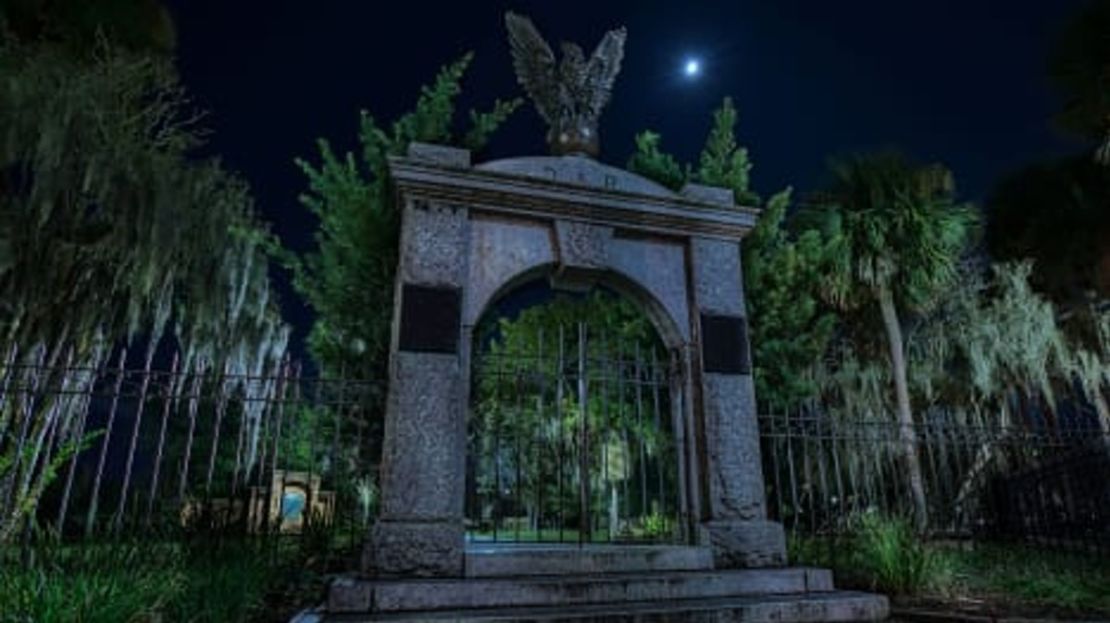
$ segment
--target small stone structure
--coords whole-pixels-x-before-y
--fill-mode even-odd
[[[782,526],[767,521],[742,280],[741,243],[759,216],[756,210],[735,205],[731,191],[690,184],[676,194],[636,175],[578,156],[512,158],[474,165],[466,150],[414,143],[405,158],[391,159],[390,168],[402,220],[381,477],[380,516],[367,539],[361,573],[334,581],[324,608],[299,620],[608,621],[873,621],[887,617],[887,601],[878,595],[835,591],[829,571],[787,567]],[[680,368],[671,378],[681,520],[690,542],[680,546],[590,545],[468,545],[463,528],[471,358],[475,325],[503,293],[544,275],[558,285],[585,288],[600,282],[640,303]]]

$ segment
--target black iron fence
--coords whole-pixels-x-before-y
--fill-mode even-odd
[[[0,528],[7,538],[33,536],[32,526],[49,529],[68,539],[180,528],[221,528],[249,533],[297,534],[314,525],[359,542],[375,511],[384,383],[350,379],[309,378],[287,361],[253,373],[238,372],[234,361],[185,366],[168,354],[163,365],[130,366],[123,352],[109,362],[97,367],[6,364],[0,367]],[[470,420],[466,501],[468,529],[472,539],[560,541],[682,540],[680,444],[682,405],[674,397],[674,369],[665,352],[611,341],[575,328],[539,339],[528,352],[489,352],[475,362]],[[926,490],[931,533],[945,537],[1018,539],[1064,547],[1110,551],[1110,438],[1095,426],[1030,424],[990,425],[955,412],[930,410],[912,430]],[[794,533],[833,534],[847,530],[860,513],[910,514],[901,431],[891,417],[846,418],[811,409],[760,416],[768,512]]]
[[[291,362],[273,362],[270,368],[244,372],[235,360],[185,365],[177,354],[148,358],[142,367],[129,367],[126,352],[120,352],[107,365],[92,367],[9,364],[0,368],[0,522],[9,538],[28,538],[44,527],[68,540],[172,529],[221,529],[250,533],[299,534],[314,525],[360,538],[376,504],[376,470],[383,384],[349,379],[308,378]]]
[[[1110,552],[1110,439],[1080,445],[1042,461],[1037,465],[997,477],[993,484],[991,505],[994,533],[1002,537],[1021,539],[1052,546]]]
[[[1031,425],[992,425],[972,421],[963,413],[935,410],[925,413],[925,421],[913,425],[914,446],[924,481],[931,534],[945,538],[1018,539],[1078,548],[1110,550],[1110,438],[1094,424],[1061,428]],[[792,531],[808,534],[836,534],[850,529],[853,520],[866,512],[911,516],[912,510],[904,460],[906,449],[900,426],[890,417],[842,418],[815,409],[768,414],[761,417],[764,473],[770,514]]]

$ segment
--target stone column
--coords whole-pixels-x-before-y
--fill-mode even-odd
[[[704,487],[706,498],[703,509],[702,540],[712,545],[717,567],[753,567],[785,564],[785,541],[782,525],[766,520],[764,484],[761,466],[759,430],[751,369],[739,242],[695,237],[690,244],[696,320],[700,350],[700,401],[704,440]]]
[[[381,475],[381,513],[370,534],[363,559],[364,572],[375,575],[462,576],[464,564],[465,410],[465,374],[469,349],[463,347],[460,317],[463,285],[467,271],[468,216],[466,208],[408,200],[404,204],[396,291]]]

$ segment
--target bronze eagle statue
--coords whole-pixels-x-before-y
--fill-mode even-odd
[[[626,35],[624,27],[607,32],[588,60],[578,45],[565,42],[561,44],[562,59],[557,63],[555,55],[529,18],[508,11],[505,17],[515,72],[519,82],[532,100],[538,112],[548,125],[547,142],[555,155],[578,154],[597,156],[599,149],[597,127],[600,114],[610,97],[612,86],[620,69]]]

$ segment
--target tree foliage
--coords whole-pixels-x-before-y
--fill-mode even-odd
[[[989,217],[986,230],[986,242],[991,256],[1000,261],[1034,260],[1033,281],[1036,287],[1065,309],[1081,306],[1091,296],[1110,298],[1110,170],[1084,157],[1074,157],[1058,161],[1029,166],[1004,178],[996,188],[988,203]]]
[[[750,173],[752,166],[747,149],[739,144],[736,137],[737,111],[731,99],[726,97],[719,108],[713,112],[713,122],[698,160],[697,167],[684,166],[672,155],[661,150],[661,135],[648,129],[635,136],[636,149],[626,165],[629,170],[652,180],[672,190],[679,190],[686,182],[693,182],[730,189],[738,205],[751,206],[760,204],[760,196],[750,189]]]
[[[1082,314],[1092,300],[1106,300],[1110,293],[1110,255],[1107,242],[1110,238],[1110,139],[1110,0],[1092,0],[1060,30],[1048,60],[1049,73],[1064,100],[1056,119],[1059,125],[1083,137],[1102,140],[1093,160],[1086,154],[1038,163],[1021,169],[1001,179],[990,198],[987,237],[989,251],[995,259],[1010,262],[1034,259],[1032,280],[1036,288],[1056,303],[1067,316]],[[1071,323],[1072,336],[1081,338],[1085,328]]]
[[[563,517],[569,523],[579,522],[578,479],[589,478],[589,488],[609,507],[608,535],[613,539],[621,528],[619,508],[639,509],[638,529],[645,530],[651,511],[669,504],[659,493],[659,487],[675,490],[675,472],[663,465],[673,465],[674,441],[668,409],[660,406],[659,385],[666,386],[670,360],[651,321],[633,301],[601,289],[584,296],[557,295],[552,300],[525,309],[513,318],[486,315],[479,329],[473,416],[468,423],[471,452],[477,463],[475,486],[487,506],[509,489],[528,507],[527,516]],[[587,469],[553,479],[566,467],[562,464],[588,465]],[[584,404],[578,382],[581,373],[589,382]],[[583,429],[588,431],[589,449],[581,447]]]
[[[94,63],[75,60],[53,48],[34,49],[11,45],[0,49],[0,66],[7,79],[1,92],[4,138],[0,162],[4,183],[0,211],[6,251],[0,281],[4,293],[0,314],[1,339],[27,353],[38,345],[47,347],[52,359],[71,346],[78,358],[91,351],[95,342],[142,336],[157,339],[171,326],[182,343],[209,353],[233,347],[234,340],[251,332],[280,332],[271,299],[265,257],[259,243],[264,234],[255,218],[246,183],[222,169],[216,161],[189,161],[188,151],[199,143],[172,70],[165,63],[105,49]]]
[[[478,329],[479,339],[488,342],[493,354],[511,353],[528,357],[537,356],[541,333],[547,332],[547,339],[557,341],[553,332],[562,328],[570,338],[579,324],[584,324],[600,338],[590,346],[603,353],[601,345],[632,348],[638,345],[646,352],[656,348],[662,348],[662,344],[652,323],[639,307],[628,299],[605,290],[596,290],[582,298],[560,293],[551,300],[523,310],[513,318],[486,315]]]
[[[1050,418],[1055,418],[1060,403],[1069,400],[1092,404],[1104,428],[1110,427],[1104,392],[1110,388],[1110,377],[1106,375],[1109,351],[1100,326],[1110,315],[1094,313],[1086,318],[1095,337],[1092,347],[1067,334],[1054,304],[1033,289],[1031,282],[1032,261],[996,263],[986,272],[973,265],[966,266],[937,309],[922,321],[906,342],[913,375],[912,384],[921,407],[939,404],[968,411],[976,423],[1013,426],[1023,425],[1023,405],[1034,404]],[[1062,427],[1089,427],[1091,422],[1049,422]]]
[[[661,135],[646,129],[635,136],[636,150],[630,158],[627,164],[627,169],[654,181],[671,190],[678,191],[686,182],[689,175],[672,155],[660,150]]]
[[[954,280],[960,257],[975,235],[978,214],[971,206],[956,203],[950,172],[939,166],[915,167],[898,154],[885,153],[834,160],[830,166],[834,181],[824,195],[807,210],[806,220],[827,233],[834,242],[836,262],[825,281],[825,295],[831,303],[843,308],[853,308],[873,301],[878,291],[888,288],[899,304],[910,310],[925,311],[936,302],[938,294]]]
[[[1110,0],[1093,0],[1083,10],[1076,14],[1059,34],[1049,60],[1049,73],[1064,100],[1063,107],[1056,119],[1062,127],[1087,137],[1101,139],[1110,131]]]
[[[460,143],[473,150],[481,150],[499,125],[520,106],[520,100],[496,101],[489,112],[470,111],[470,128],[460,136],[453,133],[455,101],[461,89],[460,83],[472,58],[469,54],[442,69],[432,84],[423,88],[413,110],[385,127],[364,110],[360,115],[358,136],[361,152],[337,155],[326,139],[319,140],[319,163],[298,159],[297,163],[308,179],[308,189],[300,199],[318,218],[320,225],[315,237],[315,249],[300,257],[283,251],[284,263],[293,270],[295,289],[316,315],[309,339],[312,355],[325,372],[368,376],[380,372],[389,337],[400,216],[388,192],[388,157],[403,155],[412,141],[445,144]]]
[[[821,304],[817,285],[828,255],[826,240],[819,231],[811,228],[794,235],[789,231],[787,219],[793,192],[787,189],[772,196],[766,203],[755,228],[743,243],[743,266],[747,309],[750,321],[755,382],[761,402],[778,407],[794,405],[811,397],[816,388],[812,370],[825,351],[837,318]],[[661,136],[648,130],[636,136],[636,149],[628,164],[629,169],[676,191],[690,180],[731,189],[740,205],[759,205],[759,196],[750,189],[749,174],[752,166],[746,148],[739,145],[735,135],[737,112],[727,97],[713,115],[713,125],[699,158],[698,168],[681,165],[676,158],[660,149]]]
[[[735,134],[738,115],[731,99],[726,97],[719,108],[713,113],[713,125],[699,158],[698,166],[693,175],[694,180],[704,184],[732,189],[738,205],[757,205],[760,199],[750,188],[750,171],[752,167],[747,149],[738,144]]]
[[[810,228],[792,236],[786,228],[786,218],[792,192],[788,189],[769,198],[756,227],[745,241],[743,249],[744,280],[751,333],[755,383],[760,401],[779,409],[794,406],[814,396],[817,390],[812,371],[827,349],[837,318],[818,297],[819,285],[829,257],[829,247],[819,231]]]
[[[6,28],[23,41],[49,41],[64,47],[70,56],[86,57],[103,40],[110,40],[117,48],[140,53],[169,53],[176,45],[176,33],[172,18],[167,8],[161,0],[6,0],[0,7],[0,31]]]
[[[148,364],[164,336],[172,335],[185,353],[179,369],[184,375],[205,373],[219,362],[227,374],[258,375],[284,357],[288,331],[274,305],[262,241],[267,235],[255,218],[247,185],[213,161],[193,159],[189,151],[200,142],[180,86],[168,62],[123,52],[103,42],[91,58],[71,53],[65,46],[48,43],[31,46],[10,41],[0,46],[0,223],[0,361],[4,385],[68,387],[61,395],[32,403],[8,396],[0,405],[0,455],[15,451],[12,470],[0,482],[0,504],[33,496],[52,475],[48,438],[72,446],[79,441],[80,394],[95,375],[62,369],[95,370],[128,341],[144,345]],[[19,516],[3,516],[0,524],[15,522]]]

